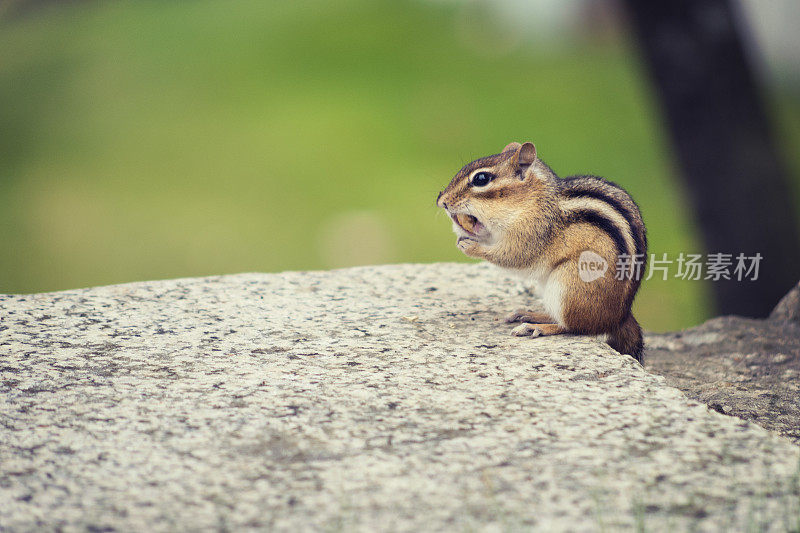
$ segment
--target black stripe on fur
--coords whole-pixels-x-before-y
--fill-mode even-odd
[[[604,231],[614,241],[618,255],[629,255],[623,235],[622,230],[609,219],[596,211],[585,209],[570,212],[567,221],[569,223],[588,223]]]
[[[622,216],[628,224],[633,237],[636,249],[635,254],[643,256],[646,252],[646,244],[643,240],[641,233],[638,231],[632,215],[630,211],[616,199],[605,194],[601,191],[592,189],[576,188],[567,188],[562,191],[562,195],[569,198],[590,198],[599,200],[607,204]]]

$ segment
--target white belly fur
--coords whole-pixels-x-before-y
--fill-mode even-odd
[[[554,276],[550,276],[542,285],[540,294],[546,311],[551,316],[560,324],[563,325],[562,306],[562,286]]]
[[[524,271],[505,269],[508,272],[522,277],[533,285],[534,292],[541,298],[546,312],[560,324],[563,325],[563,309],[562,286],[554,272],[544,268],[540,268]]]

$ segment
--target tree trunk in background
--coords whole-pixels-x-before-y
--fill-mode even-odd
[[[735,256],[741,252],[749,256],[759,253],[763,256],[757,281],[712,281],[718,312],[756,317],[767,316],[774,305],[800,278],[800,242],[787,172],[778,154],[737,27],[738,21],[730,0],[673,0],[662,2],[626,0],[626,5],[666,116],[676,153],[708,253],[729,253]]]

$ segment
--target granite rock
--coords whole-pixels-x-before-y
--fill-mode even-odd
[[[733,316],[718,317],[684,331],[646,335],[646,369],[664,376],[669,384],[681,389],[689,396],[705,403],[719,412],[753,421],[800,444],[800,286],[796,286],[779,303],[768,319],[756,319]]]
[[[500,318],[509,310],[535,304],[516,283],[488,265],[433,264],[368,267],[332,271],[253,274],[139,283],[44,294],[0,297],[0,530],[178,530],[259,528],[277,530],[499,531],[525,529],[586,531],[637,527],[649,530],[792,529],[800,521],[799,448],[755,424],[716,413],[595,339],[575,336],[518,338]]]

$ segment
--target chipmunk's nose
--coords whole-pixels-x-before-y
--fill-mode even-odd
[[[437,206],[447,209],[447,203],[441,200],[444,191],[440,191],[437,197],[437,201],[436,202]]]

